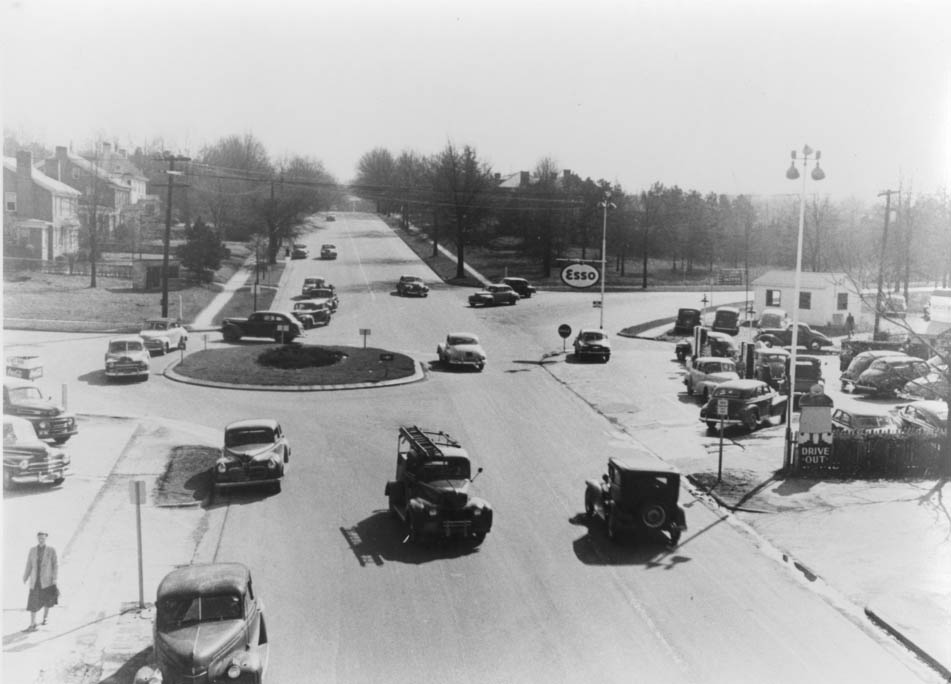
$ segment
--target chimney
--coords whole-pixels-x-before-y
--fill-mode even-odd
[[[68,162],[68,149],[64,146],[56,146],[56,158],[62,163]]]
[[[520,171],[520,187],[526,187],[530,185],[530,172],[526,171]]]
[[[21,177],[32,181],[32,172],[33,168],[32,163],[32,152],[29,150],[19,150],[16,155],[17,165],[17,174]]]
[[[570,178],[571,172],[569,169],[564,169],[563,172],[563,178],[566,180]]]
[[[17,217],[30,218],[34,217],[34,194],[32,152],[28,150],[21,150],[16,153],[17,169],[16,179]]]

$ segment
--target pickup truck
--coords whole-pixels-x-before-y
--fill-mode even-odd
[[[783,328],[763,328],[756,336],[755,341],[762,342],[766,347],[777,346],[785,347],[792,344],[793,325],[791,324]],[[813,351],[817,351],[824,347],[834,345],[833,341],[822,333],[814,330],[808,324],[800,323],[798,333],[797,346],[805,347]]]
[[[303,334],[301,325],[295,317],[290,313],[275,311],[258,311],[253,313],[247,318],[228,318],[223,321],[221,330],[224,340],[228,342],[235,342],[244,337],[271,338],[278,342],[289,343]]]

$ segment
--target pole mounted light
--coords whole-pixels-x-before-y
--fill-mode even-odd
[[[600,299],[600,318],[599,329],[603,329],[604,325],[604,306],[605,290],[606,268],[606,239],[607,217],[609,207],[613,209],[617,206],[609,201],[613,193],[609,190],[604,191],[604,198],[599,204],[603,209],[603,224],[601,254]]]
[[[788,394],[784,467],[788,468],[792,465],[793,451],[792,429],[791,425],[794,414],[795,388],[798,344],[800,297],[804,227],[806,182],[805,171],[810,162],[815,162],[810,175],[814,181],[824,180],[825,175],[820,166],[821,152],[804,144],[800,157],[796,150],[791,150],[791,163],[785,176],[792,181],[803,177],[800,192],[800,203],[796,263],[792,309],[792,331],[790,365],[788,381]],[[797,161],[802,165],[803,175],[797,168]]]

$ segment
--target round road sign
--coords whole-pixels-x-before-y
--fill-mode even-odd
[[[561,272],[561,280],[570,287],[578,289],[588,288],[597,284],[600,280],[601,275],[599,270],[595,267],[589,264],[576,263],[565,266]]]
[[[558,328],[558,333],[563,339],[568,338],[571,334],[572,330],[570,326],[566,324],[561,324]]]

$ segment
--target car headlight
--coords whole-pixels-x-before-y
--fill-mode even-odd
[[[483,509],[481,508],[475,508],[473,512],[474,517],[479,517],[483,514]]]
[[[19,462],[18,467],[22,470],[26,470],[29,466],[29,461],[28,459],[24,459]]]
[[[37,427],[41,430],[47,430],[49,427],[49,423],[46,421],[40,421],[37,425]]]
[[[242,672],[242,667],[236,662],[232,662],[229,666],[226,672],[227,676],[232,679],[236,679],[241,676]]]
[[[216,470],[220,473],[224,473],[226,470],[226,463],[223,461],[219,461],[216,466]]]
[[[427,510],[427,515],[430,517],[436,517],[437,515],[437,511],[435,508],[431,508]]]
[[[268,468],[269,470],[273,470],[277,468],[278,466],[278,462],[272,457],[268,462]]]

